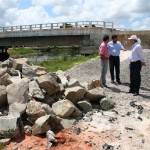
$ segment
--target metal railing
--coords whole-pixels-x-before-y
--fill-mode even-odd
[[[96,21],[81,21],[77,22],[68,22],[54,23],[38,24],[28,25],[12,26],[4,27],[0,27],[0,31],[1,33],[8,32],[15,32],[28,31],[45,30],[61,29],[72,28],[85,28],[89,27],[90,28],[94,27],[105,28],[103,29],[108,28],[113,29],[113,22]]]

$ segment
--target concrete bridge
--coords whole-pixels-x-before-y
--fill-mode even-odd
[[[52,23],[45,24],[25,25],[18,26],[4,27],[0,27],[0,46],[14,46],[14,47],[18,46],[33,47],[54,46],[70,46],[74,45],[85,46],[98,46],[101,41],[104,34],[108,34],[110,35],[113,29],[113,22],[93,21],[82,21],[80,22],[72,22]]]

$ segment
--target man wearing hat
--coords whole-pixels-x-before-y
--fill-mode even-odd
[[[141,76],[140,71],[141,73],[141,67],[146,65],[144,61],[143,52],[140,39],[139,38],[138,39],[136,35],[132,35],[129,39],[132,45],[131,51],[129,55],[130,67],[130,88],[128,93],[133,93],[135,97],[136,96],[139,95],[139,91],[141,82]]]

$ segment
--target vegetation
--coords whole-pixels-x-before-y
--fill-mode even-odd
[[[76,65],[81,64],[83,62],[90,60],[92,58],[94,58],[98,55],[94,54],[86,57],[84,56],[72,58],[66,58],[66,56],[60,59],[50,59],[46,61],[38,62],[33,62],[33,64],[38,65],[44,67],[45,67],[51,72],[55,72],[59,70],[65,71],[71,68]]]
[[[3,150],[5,147],[5,145],[1,143],[0,144],[0,150]]]

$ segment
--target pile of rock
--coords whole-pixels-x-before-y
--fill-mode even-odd
[[[55,73],[51,73],[45,68],[33,65],[25,58],[15,59],[10,58],[0,64],[0,139],[5,138],[17,138],[24,134],[31,135],[31,134],[36,135],[45,133],[50,130],[53,130],[59,126],[65,127],[66,120],[70,121],[69,118],[75,119],[82,118],[83,114],[87,112],[92,111],[95,105],[99,108],[106,110],[111,109],[114,105],[111,101],[107,99],[102,86],[99,81],[93,81],[85,87],[81,85],[76,79],[70,79],[66,73],[59,71]]]

